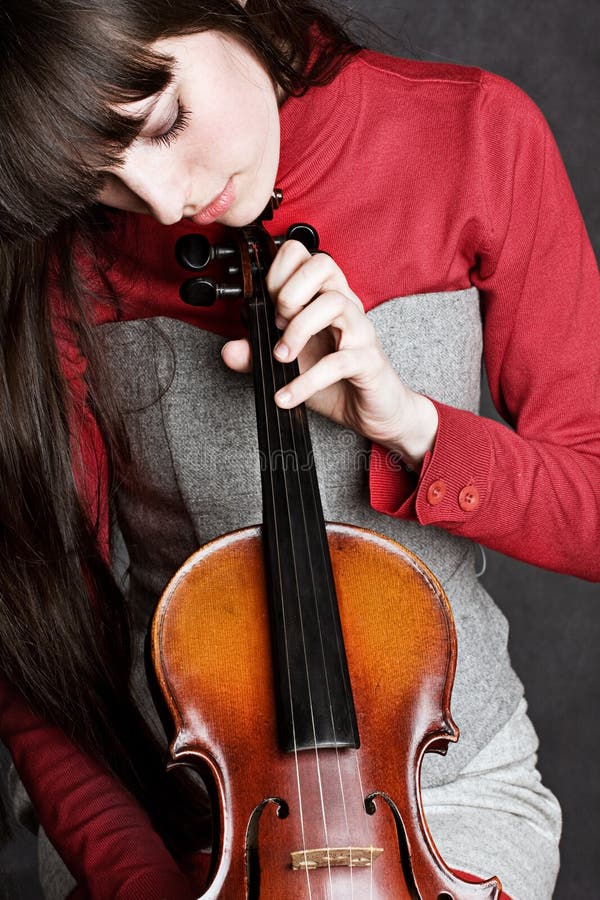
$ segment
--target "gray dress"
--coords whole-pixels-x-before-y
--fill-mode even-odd
[[[498,875],[512,900],[546,900],[551,897],[558,868],[560,809],[554,797],[541,783],[536,766],[537,737],[527,716],[522,686],[509,661],[506,620],[477,579],[475,571],[476,546],[437,528],[384,516],[370,507],[368,488],[368,444],[363,438],[311,413],[311,431],[326,520],[349,522],[390,536],[416,553],[438,577],[451,601],[458,637],[458,659],[451,713],[461,732],[459,743],[450,746],[446,756],[426,754],[422,772],[423,798],[429,828],[448,866],[483,876]],[[119,496],[119,523],[129,562],[129,593],[140,641],[167,580],[191,553],[216,536],[261,521],[261,501],[251,377],[229,372],[220,359],[221,337],[173,319],[157,318],[108,324],[101,327],[118,395],[126,415],[140,488],[130,487]],[[473,289],[391,299],[368,312],[386,352],[404,381],[416,390],[452,406],[478,411],[482,342],[478,292]],[[41,877],[48,900],[63,899],[74,882],[43,835],[40,856]],[[138,664],[138,690],[151,716],[150,702]]]

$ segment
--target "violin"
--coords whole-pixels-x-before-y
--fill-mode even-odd
[[[502,890],[498,878],[468,884],[446,868],[425,822],[419,786],[421,761],[426,752],[444,753],[460,736],[449,709],[456,662],[456,636],[449,602],[438,580],[412,552],[382,535],[349,525],[324,523],[305,406],[283,411],[274,404],[274,393],[298,375],[297,362],[281,364],[272,353],[280,336],[264,278],[280,242],[271,238],[262,223],[282,199],[276,194],[270,207],[257,222],[231,233],[231,242],[213,248],[202,235],[186,235],[178,241],[177,256],[181,265],[198,272],[219,259],[241,283],[219,286],[201,274],[187,280],[180,291],[187,303],[207,305],[219,297],[243,297],[252,350],[264,523],[218,537],[194,553],[173,577],[160,599],[152,624],[152,655],[158,683],[174,724],[170,767],[189,764],[203,776],[211,795],[215,827],[210,881],[202,900],[406,900],[495,900]],[[319,240],[313,228],[301,223],[287,232],[316,252]]]

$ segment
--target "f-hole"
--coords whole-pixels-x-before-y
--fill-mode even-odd
[[[383,792],[373,792],[365,797],[365,809],[368,815],[374,815],[377,810],[375,802],[375,797],[381,797],[389,807],[395,820],[401,865],[409,895],[410,900],[422,900],[415,881],[410,855],[410,850],[405,827],[400,813],[397,807],[389,796]],[[448,900],[449,895],[443,895],[438,896],[438,900]],[[454,900],[450,896],[449,900]]]
[[[255,807],[248,822],[245,847],[246,857],[246,868],[248,889],[245,900],[259,900],[260,890],[260,864],[258,846],[259,821],[263,810],[270,802],[277,806],[276,814],[278,818],[285,819],[289,814],[288,804],[283,799],[275,797],[266,798]]]

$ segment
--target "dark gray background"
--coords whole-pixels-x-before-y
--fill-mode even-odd
[[[600,179],[598,160],[600,125],[598,114],[600,67],[600,4],[595,0],[449,0],[399,2],[359,0],[352,9],[380,25],[386,34],[371,28],[370,40],[398,54],[481,66],[516,81],[537,102],[550,122],[572,181],[597,255],[600,247]],[[600,587],[572,578],[551,574],[486,551],[487,567],[483,580],[508,617],[511,625],[511,652],[515,666],[525,684],[531,715],[541,739],[540,767],[546,782],[558,795],[564,810],[563,864],[555,896],[558,900],[589,900],[600,896],[600,854],[597,847],[600,830],[600,769],[596,754],[600,741],[597,649],[600,637]],[[40,896],[35,880],[34,840],[19,831],[17,841],[0,853],[0,895],[1,900],[37,900]],[[494,415],[488,400],[483,412]]]

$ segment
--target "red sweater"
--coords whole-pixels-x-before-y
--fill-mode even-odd
[[[371,503],[381,512],[437,525],[529,562],[594,580],[600,578],[597,536],[600,532],[600,362],[596,336],[600,331],[600,284],[597,265],[556,146],[541,112],[518,88],[502,79],[476,69],[387,58],[364,52],[331,85],[285,103],[282,109],[282,152],[278,183],[286,199],[271,228],[281,234],[292,221],[307,220],[318,226],[322,246],[334,256],[367,309],[391,297],[478,286],[481,293],[486,367],[493,401],[510,427],[439,403],[440,427],[433,453],[428,454],[418,478],[387,466],[383,449],[374,447],[371,471]],[[2,692],[0,728],[43,824],[74,873],[94,898],[185,898],[189,892],[143,814],[123,790],[72,747],[60,733],[28,713],[9,689]],[[171,253],[176,236],[191,230],[189,223],[167,228],[146,218],[140,224],[143,241],[125,240],[118,265],[109,274],[122,296],[124,317],[174,316],[226,335],[240,336],[240,328],[224,305],[197,311],[181,305],[177,291],[183,276]],[[88,412],[74,439],[81,455],[80,482],[94,512],[101,497],[103,542],[107,536],[105,456],[100,436]],[[84,399],[82,375],[85,363],[63,339],[65,366],[80,404]]]

